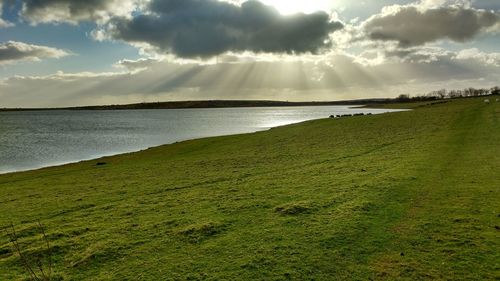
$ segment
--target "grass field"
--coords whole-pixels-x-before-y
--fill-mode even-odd
[[[0,176],[0,257],[0,280],[21,280],[28,276],[8,239],[9,224],[14,223],[23,250],[28,258],[47,253],[36,227],[38,219],[45,226],[51,246],[56,278],[67,280],[342,280],[397,279],[500,280],[500,103],[484,104],[482,99],[467,99],[432,105],[420,105],[413,111],[372,116],[318,120],[250,134],[194,140],[150,149],[146,151],[35,171]]]

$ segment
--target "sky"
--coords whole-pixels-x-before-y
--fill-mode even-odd
[[[339,0],[48,0],[0,0],[0,107],[56,107],[184,100],[242,99],[304,101],[319,101],[387,97],[403,94],[418,95],[443,88],[456,89],[468,87],[489,88],[500,84],[500,0],[367,0],[361,1]]]

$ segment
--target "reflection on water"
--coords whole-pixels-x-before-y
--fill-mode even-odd
[[[332,114],[358,113],[359,112],[376,114],[391,111],[378,109],[350,109],[344,106],[324,106],[320,107],[290,107],[256,108],[200,109],[160,110],[91,111],[38,111],[16,112],[0,112],[0,173],[31,169],[95,158],[103,156],[135,151],[158,145],[196,138],[253,132],[273,127],[315,119],[326,118]]]

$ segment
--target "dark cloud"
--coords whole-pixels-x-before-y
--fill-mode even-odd
[[[500,15],[495,12],[455,6],[429,9],[423,10],[417,6],[408,5],[410,6],[396,6],[392,9],[388,9],[380,15],[373,16],[363,23],[363,27],[369,38],[373,40],[384,41],[396,41],[402,47],[406,47],[417,46],[443,39],[448,39],[457,42],[465,42],[472,39],[482,32],[488,29],[500,24]]]
[[[148,7],[151,13],[141,14],[131,19],[124,17],[118,17],[111,20],[107,32],[110,37],[128,42],[146,44],[153,47],[162,52],[175,54],[180,57],[210,57],[230,51],[240,52],[245,51],[275,53],[317,53],[320,49],[330,46],[329,34],[343,27],[342,23],[332,21],[326,12],[318,12],[311,14],[298,14],[286,16],[280,15],[276,9],[253,0],[247,1],[240,6],[231,3],[213,0],[153,0]]]
[[[54,48],[43,46],[27,44],[21,42],[9,41],[5,43],[0,43],[0,64],[5,64],[14,63],[20,61],[37,61],[46,58],[59,58],[68,55],[66,51]]]

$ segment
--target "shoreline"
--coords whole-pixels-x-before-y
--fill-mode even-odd
[[[13,174],[27,172],[37,171],[48,168],[58,167],[85,162],[97,161],[104,158],[136,153],[159,147],[190,141],[211,138],[229,136],[235,136],[239,135],[252,134],[256,133],[270,130],[274,128],[293,125],[313,121],[328,119],[328,117],[321,118],[308,120],[297,122],[276,126],[271,127],[267,127],[261,130],[257,130],[248,132],[232,134],[226,134],[210,136],[186,139],[178,141],[170,142],[138,149],[134,150],[106,154],[86,157],[81,159],[58,162],[53,163],[45,165],[35,166],[37,167],[22,169],[15,169],[3,171],[0,171],[0,176]],[[406,110],[396,109],[395,111],[373,114],[376,115],[390,113],[401,112]],[[349,106],[350,109],[361,109],[355,105],[351,105],[353,106]],[[376,107],[371,109],[377,109]],[[378,109],[384,109],[383,107]]]
[[[0,176],[14,174],[18,173],[38,171],[44,169],[58,167],[86,162],[97,161],[104,158],[120,156],[124,155],[137,153],[151,149],[157,148],[170,145],[197,140],[200,140],[212,138],[253,134],[270,130],[276,128],[309,122],[318,120],[329,119],[327,118],[320,118],[293,123],[277,126],[267,128],[260,130],[250,132],[242,133],[209,136],[205,137],[193,138],[172,142],[162,144],[136,150],[114,153],[98,156],[77,160],[58,163],[45,165],[40,167],[23,169],[19,170],[15,170],[4,172],[0,171]]]
[[[104,158],[120,156],[137,153],[151,149],[157,148],[174,144],[179,143],[197,140],[201,140],[211,138],[230,136],[235,136],[249,134],[266,131],[265,129],[261,131],[257,131],[245,133],[237,134],[218,135],[214,136],[195,138],[179,141],[167,143],[162,144],[141,149],[131,151],[127,151],[102,155],[78,160],[64,162],[46,165],[34,168],[30,168],[18,170],[14,170],[5,172],[0,171],[0,176],[8,175],[12,174],[28,172],[38,171],[49,168],[61,167],[63,166],[82,163],[86,162],[97,161]],[[285,125],[282,126],[304,123],[302,122]],[[269,128],[266,130],[270,130],[281,126]],[[313,119],[308,121],[314,121]],[[314,119],[317,120],[322,120],[320,119]],[[303,122],[308,122],[307,120]]]

